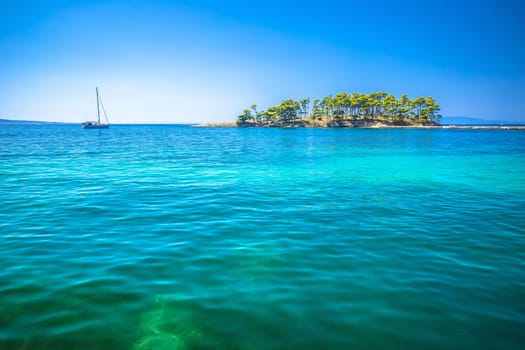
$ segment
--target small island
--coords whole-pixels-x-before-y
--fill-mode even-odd
[[[399,99],[393,95],[386,92],[372,92],[368,94],[343,92],[333,96],[329,95],[321,99],[314,99],[312,103],[308,97],[300,100],[286,99],[276,106],[271,106],[265,110],[258,110],[255,104],[238,116],[235,125],[241,127],[425,127],[440,126],[439,121],[441,115],[439,115],[440,106],[433,97],[418,97],[411,100],[406,94],[402,94]]]

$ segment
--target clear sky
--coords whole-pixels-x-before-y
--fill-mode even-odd
[[[387,91],[397,96],[405,92],[411,97],[432,95],[441,103],[443,115],[525,122],[525,1],[498,0],[370,1],[285,1],[206,1],[202,0],[160,1],[120,1],[74,0],[36,1],[0,0],[0,118],[80,122],[93,116],[94,86],[99,86],[111,122],[120,123],[170,123],[212,121],[233,121],[240,112],[254,103],[264,108],[286,98],[321,97],[343,91],[354,92]]]

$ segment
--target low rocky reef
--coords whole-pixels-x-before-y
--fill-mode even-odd
[[[193,127],[213,127],[222,128],[237,127],[237,124],[234,122],[213,122],[209,123],[205,123],[195,124],[191,126]]]

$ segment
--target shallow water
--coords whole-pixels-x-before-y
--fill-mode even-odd
[[[521,349],[525,341],[525,131],[473,130],[214,129],[173,126],[113,126],[107,130],[83,130],[77,125],[13,125],[0,127],[0,349],[348,349],[352,348],[447,349]]]

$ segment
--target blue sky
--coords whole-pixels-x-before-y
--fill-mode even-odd
[[[441,103],[443,115],[518,121],[525,121],[525,28],[521,17],[525,11],[522,1],[404,1],[253,1],[61,1],[0,1],[0,118],[80,122],[93,116],[94,87],[99,86],[110,120],[117,123],[170,123],[210,121],[233,121],[242,110],[254,103],[264,108],[286,98],[321,97],[342,91],[353,92],[387,91],[398,96],[406,91],[411,97],[432,95]]]

